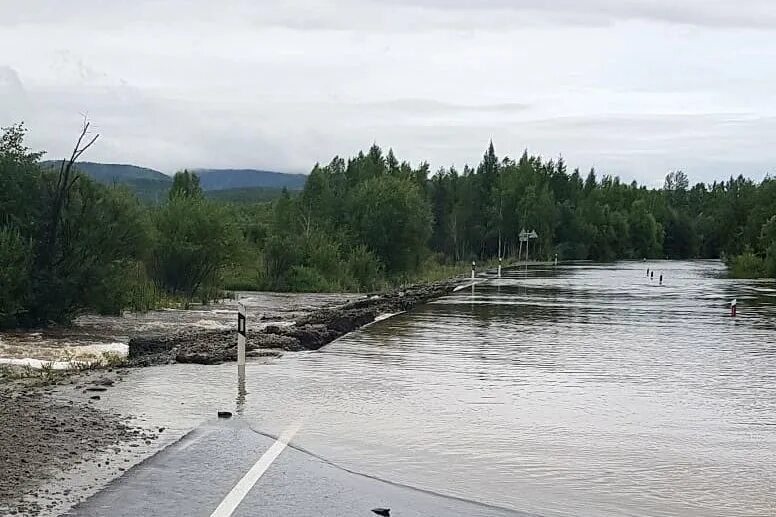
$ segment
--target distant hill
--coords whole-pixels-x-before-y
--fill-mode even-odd
[[[249,169],[192,169],[200,178],[200,183],[208,198],[225,201],[244,203],[267,201],[278,198],[283,188],[293,191],[302,189],[308,176],[301,174],[288,174],[269,171]],[[136,192],[139,198],[150,201],[158,202],[166,198],[168,190],[172,184],[172,177],[154,169],[125,164],[112,164],[89,162],[77,162],[76,168],[100,183],[111,185],[115,184],[126,185]],[[54,160],[41,162],[44,167],[58,168],[62,162]]]
[[[90,162],[77,162],[76,168],[96,181],[108,185],[126,185],[130,188],[142,199],[150,201],[159,201],[165,198],[172,183],[171,177],[159,171],[148,168],[125,164],[110,164]],[[42,162],[43,167],[59,168],[61,161],[50,160]]]
[[[283,188],[259,187],[246,187],[239,188],[205,191],[205,197],[212,200],[217,201],[236,203],[247,203],[245,204],[265,202],[274,200],[282,196]]]
[[[99,182],[106,183],[124,182],[132,180],[143,180],[158,181],[170,184],[173,182],[171,177],[159,171],[148,168],[125,164],[112,164],[89,162],[76,162],[77,169]],[[43,162],[44,167],[49,165],[58,167],[61,163],[60,161],[50,160]]]
[[[205,191],[253,187],[287,188],[289,190],[301,190],[304,186],[307,176],[303,174],[290,174],[251,169],[195,169],[193,170],[200,178],[200,184]]]

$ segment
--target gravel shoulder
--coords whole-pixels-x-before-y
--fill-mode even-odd
[[[83,372],[60,376],[56,379],[30,378],[10,378],[8,369],[0,380],[0,515],[58,515],[144,457],[155,445],[161,433],[128,417],[95,407],[95,403],[123,375],[122,371]],[[80,396],[62,396],[62,393],[78,393]]]

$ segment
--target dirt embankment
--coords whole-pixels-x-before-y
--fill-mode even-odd
[[[378,315],[404,311],[450,292],[460,281],[455,279],[424,285],[419,285],[361,299],[336,308],[316,310],[289,325],[269,325],[262,329],[248,332],[247,349],[249,355],[263,355],[262,350],[284,350],[293,351],[318,349],[343,335],[374,321]],[[237,360],[236,335],[234,330],[201,331],[184,331],[173,334],[140,336],[129,341],[129,362],[135,366],[146,366],[178,362],[183,363],[214,364]]]

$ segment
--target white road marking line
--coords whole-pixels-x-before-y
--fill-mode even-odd
[[[249,492],[274,461],[283,451],[301,426],[301,422],[298,422],[286,429],[277,440],[258,460],[238,483],[234,487],[211,515],[211,517],[230,517]]]

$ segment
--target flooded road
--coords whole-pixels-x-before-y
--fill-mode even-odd
[[[772,282],[724,280],[719,262],[636,262],[601,266],[583,265],[544,269],[506,270],[503,279],[494,278],[411,311],[361,329],[316,352],[288,354],[267,364],[248,364],[245,392],[237,388],[235,365],[208,366],[178,365],[136,371],[120,386],[127,394],[112,402],[119,410],[146,414],[182,428],[216,409],[236,407],[254,429],[278,435],[289,423],[304,419],[293,444],[350,470],[439,493],[546,516],[771,516],[776,514],[776,285]],[[738,298],[738,318],[729,317],[729,300]],[[655,281],[646,278],[646,268],[655,269]],[[664,274],[664,287],[658,287],[658,274]]]

